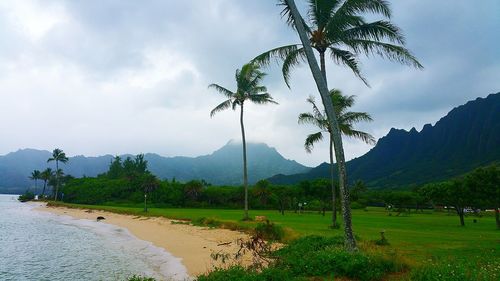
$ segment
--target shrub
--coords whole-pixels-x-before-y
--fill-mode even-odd
[[[283,228],[279,225],[276,225],[268,220],[264,223],[259,223],[255,228],[256,235],[266,240],[275,241],[280,241],[284,238],[285,234],[285,232]]]
[[[277,260],[276,268],[288,271],[295,276],[311,277],[316,276],[347,277],[362,280],[378,280],[388,273],[397,271],[400,269],[394,260],[374,254],[369,254],[361,252],[348,252],[343,249],[343,237],[335,237],[329,238],[317,236],[309,236],[297,240],[286,247],[275,252]]]
[[[18,200],[21,202],[26,202],[34,199],[35,196],[34,193],[28,191],[27,190],[24,194],[19,196]]]
[[[261,272],[251,271],[239,266],[235,266],[228,269],[218,269],[205,275],[199,276],[198,277],[197,281],[229,281],[227,280],[236,281],[307,281],[307,279],[299,277],[294,277],[288,272],[275,268],[269,268],[265,269]]]
[[[126,280],[129,281],[156,281],[156,279],[148,277],[138,276],[139,275],[134,275],[130,277]]]

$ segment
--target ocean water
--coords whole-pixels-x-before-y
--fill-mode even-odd
[[[125,280],[133,274],[154,277],[158,280],[190,280],[180,260],[164,250],[131,235],[126,229],[95,221],[76,219],[66,216],[59,216],[44,212],[36,211],[34,205],[17,202],[17,196],[11,195],[0,195],[0,280],[4,281],[11,280],[15,281],[28,280],[49,280],[53,281],[64,280]]]

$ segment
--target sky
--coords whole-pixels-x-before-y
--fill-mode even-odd
[[[0,155],[24,148],[52,150],[58,146],[69,155],[86,155],[155,153],[165,156],[195,156],[209,154],[231,140],[241,140],[238,113],[230,110],[209,118],[210,110],[225,99],[207,87],[211,82],[235,90],[234,71],[261,53],[278,46],[300,42],[298,37],[280,16],[281,8],[272,0],[239,1],[231,0],[152,0],[144,1],[122,0],[0,0]],[[433,124],[453,108],[473,99],[500,91],[500,0],[408,0],[392,1],[393,16],[391,20],[404,31],[408,47],[426,68],[419,70],[375,57],[361,57],[362,71],[372,87],[367,87],[348,70],[327,61],[328,84],[358,98],[352,110],[370,113],[375,121],[356,127],[380,138],[387,134],[391,127],[409,130],[413,127],[420,131],[425,123]],[[264,142],[278,150],[285,157],[313,167],[328,160],[328,143],[318,144],[310,154],[305,152],[303,145],[306,134],[316,132],[315,127],[297,124],[297,114],[311,110],[305,100],[310,94],[319,97],[307,64],[294,70],[290,89],[285,86],[278,64],[265,69],[268,74],[263,82],[279,105],[247,105],[245,115],[245,125],[249,142]],[[373,147],[356,140],[344,139],[347,160],[361,156]],[[302,7],[304,1],[295,0]]]

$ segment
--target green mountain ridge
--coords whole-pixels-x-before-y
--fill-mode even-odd
[[[348,161],[347,166],[349,181],[363,180],[371,188],[387,188],[406,187],[451,178],[467,172],[477,167],[500,161],[500,93],[495,93],[466,103],[453,109],[433,126],[427,123],[419,133],[414,127],[409,131],[392,128],[387,135],[379,139],[376,146],[362,156]],[[269,180],[276,184],[292,184],[304,180],[309,180],[317,178],[329,178],[329,164],[323,163],[308,172],[294,175],[280,175],[272,176]]]

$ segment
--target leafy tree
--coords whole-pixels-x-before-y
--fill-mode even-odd
[[[36,194],[37,186],[37,182],[40,178],[41,180],[41,172],[38,170],[34,170],[31,174],[29,178],[30,179],[35,181],[35,192]]]
[[[464,183],[478,198],[479,204],[484,208],[494,208],[497,228],[500,229],[500,166],[495,165],[491,165],[487,167],[480,167],[469,173],[464,177]]]
[[[249,220],[248,211],[248,181],[247,166],[246,143],[244,124],[243,118],[244,114],[244,105],[246,101],[258,104],[265,104],[272,103],[277,104],[267,91],[266,87],[260,84],[266,74],[260,70],[258,65],[254,63],[248,63],[236,71],[235,77],[237,85],[235,93],[215,83],[208,86],[221,94],[227,99],[212,110],[209,116],[213,117],[218,112],[231,108],[235,111],[238,106],[240,107],[240,124],[242,137],[243,155],[243,185],[245,190],[244,215],[245,220]]]
[[[124,172],[124,168],[123,168],[121,159],[119,156],[115,156],[112,161],[110,165],[109,170],[107,173],[107,176],[112,179],[117,179],[122,177]]]
[[[63,163],[67,163],[69,159],[68,158],[64,152],[60,149],[57,148],[53,150],[53,152],[52,157],[47,160],[47,162],[55,161],[56,165],[56,174],[55,172],[56,178],[56,187],[54,199],[56,202],[57,200],[59,188],[59,176],[62,172],[62,170],[60,174],[59,163],[59,162]]]
[[[203,189],[203,184],[201,181],[195,180],[191,180],[184,185],[184,193],[187,198],[193,201],[196,201],[199,197]]]
[[[41,197],[43,198],[45,196],[45,192],[47,184],[47,183],[54,175],[54,173],[51,168],[47,168],[42,172],[41,173],[41,177],[40,177],[44,182],[44,186],[43,188]]]
[[[315,101],[311,95],[307,100],[312,106],[314,112],[310,113],[301,113],[298,118],[299,124],[311,124],[316,126],[321,131],[308,135],[305,141],[305,148],[307,152],[311,152],[315,143],[321,141],[324,133],[328,133],[329,139],[330,171],[332,195],[332,226],[337,228],[336,207],[336,203],[333,159],[334,155],[333,148],[333,133],[325,111],[320,110]],[[361,121],[372,121],[371,117],[368,113],[362,112],[351,112],[347,110],[355,104],[354,96],[343,96],[340,90],[332,89],[330,93],[331,98],[339,124],[341,134],[346,136],[360,139],[370,144],[374,144],[375,140],[373,136],[365,132],[359,131],[353,128],[354,124]]]
[[[423,187],[423,193],[425,194],[433,200],[434,204],[442,204],[449,207],[452,206],[455,210],[460,219],[461,226],[465,225],[464,219],[466,207],[472,207],[475,202],[475,196],[473,191],[466,185],[462,179],[452,179],[454,180],[438,183],[429,184]]]
[[[259,180],[255,185],[253,189],[253,193],[255,197],[259,199],[260,203],[265,206],[267,203],[272,194],[269,188],[270,186],[270,182],[266,180]]]

